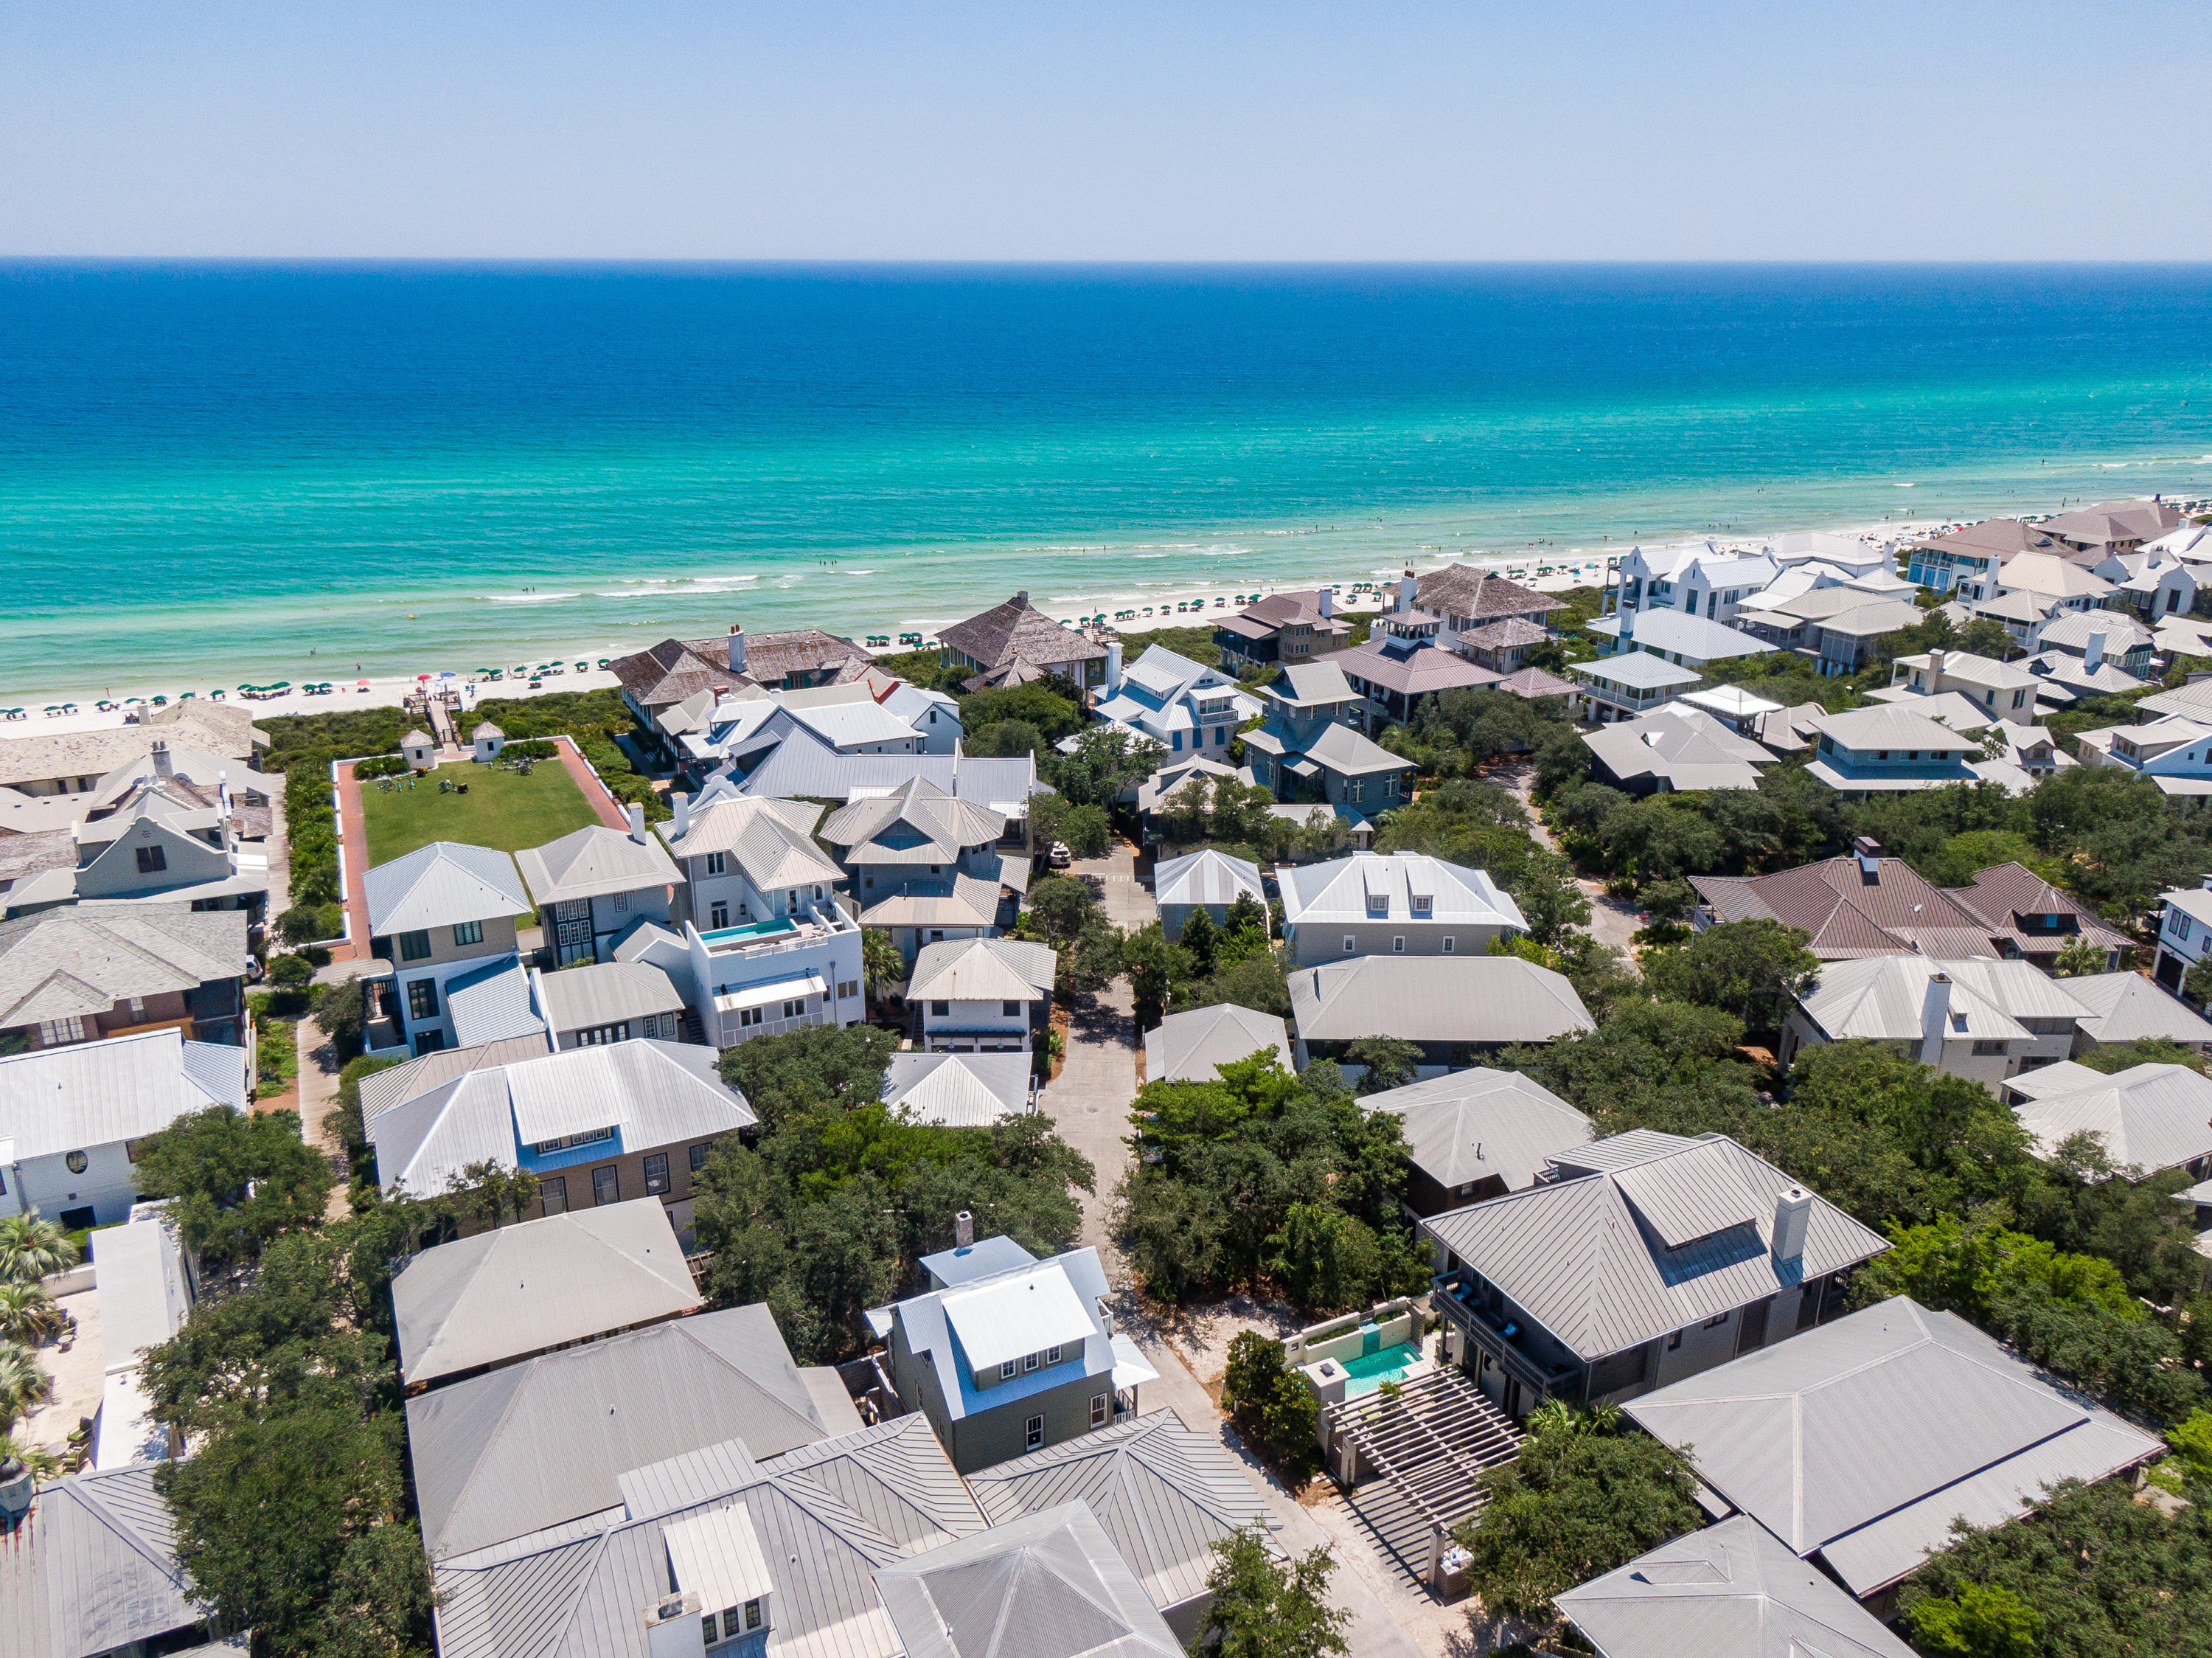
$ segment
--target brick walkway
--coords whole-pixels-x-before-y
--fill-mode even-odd
[[[627,831],[629,822],[623,805],[611,795],[599,783],[572,741],[565,737],[555,740],[560,758],[587,802],[597,810],[604,825]]]

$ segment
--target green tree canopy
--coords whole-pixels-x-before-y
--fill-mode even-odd
[[[1352,1650],[1345,1635],[1351,1614],[1328,1602],[1326,1590],[1334,1564],[1326,1547],[1319,1547],[1295,1558],[1279,1559],[1263,1532],[1246,1527],[1214,1544],[1215,1561],[1206,1584],[1211,1598],[1191,1650],[1220,1658],[1346,1658]]]
[[[817,1106],[872,1103],[881,1097],[884,1074],[897,1039],[892,1033],[864,1026],[808,1027],[772,1037],[757,1038],[723,1051],[720,1064],[723,1079],[738,1088],[765,1128],[772,1128],[788,1114]]]
[[[143,1143],[134,1173],[138,1191],[148,1198],[176,1199],[172,1213],[182,1240],[207,1260],[229,1262],[252,1259],[273,1237],[319,1224],[335,1179],[326,1155],[303,1143],[297,1112],[242,1113],[220,1104],[179,1118]]]
[[[1643,961],[1644,978],[1658,997],[1723,1009],[1756,1031],[1777,1031],[1796,997],[1815,978],[1820,963],[1807,948],[1809,935],[1766,918],[1724,923],[1693,935],[1685,945],[1647,952]]]
[[[1227,1353],[1220,1403],[1249,1444],[1294,1481],[1312,1466],[1317,1453],[1318,1399],[1302,1377],[1287,1368],[1280,1342],[1249,1329],[1233,1338]]]

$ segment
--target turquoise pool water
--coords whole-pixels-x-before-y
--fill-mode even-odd
[[[750,942],[796,930],[795,924],[785,917],[771,919],[708,931],[702,935],[702,940],[710,946],[720,943]]]
[[[1338,1361],[1347,1375],[1346,1399],[1361,1398],[1376,1391],[1384,1381],[1401,1381],[1420,1356],[1417,1344],[1400,1344],[1356,1357]]]

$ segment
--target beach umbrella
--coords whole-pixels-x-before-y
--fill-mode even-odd
[[[276,681],[268,688],[275,690],[286,690],[290,688],[290,681]]]
[[[431,678],[430,674],[424,673],[417,675],[417,682],[428,682]]]

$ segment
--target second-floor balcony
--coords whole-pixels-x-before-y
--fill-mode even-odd
[[[805,949],[842,934],[858,933],[859,923],[832,899],[807,905],[803,913],[706,930],[699,935],[711,959],[717,960],[738,956],[747,960]]]
[[[1478,1298],[1478,1292],[1462,1274],[1446,1274],[1432,1278],[1431,1306],[1470,1350],[1488,1354],[1507,1375],[1521,1383],[1527,1409],[1557,1396],[1578,1404],[1582,1374],[1578,1365],[1551,1365],[1538,1350],[1532,1332],[1512,1320],[1497,1318]]]

